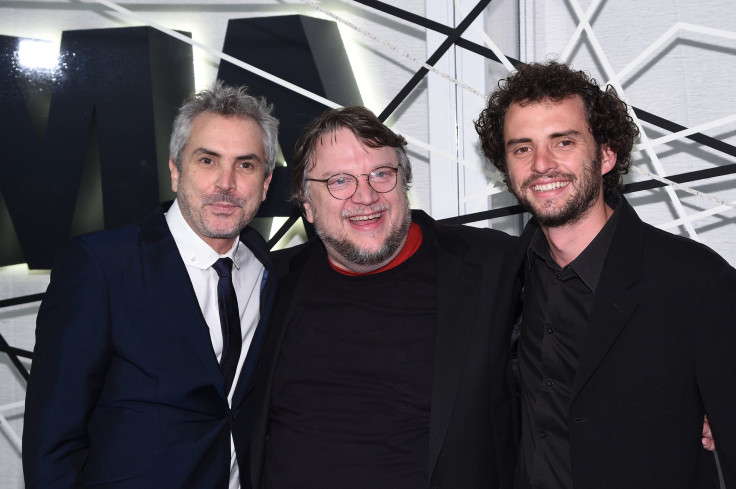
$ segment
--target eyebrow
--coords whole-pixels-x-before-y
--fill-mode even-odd
[[[199,147],[193,151],[192,155],[210,155],[221,159],[222,155],[217,152],[203,147]],[[257,154],[253,153],[242,155],[235,157],[236,161],[244,161],[242,160],[251,161],[256,161],[260,163],[261,159]]]
[[[551,133],[548,137],[548,139],[554,139],[562,137],[568,137],[572,136],[579,137],[583,134],[581,132],[573,129],[570,130],[558,132]],[[532,142],[531,138],[519,138],[515,139],[511,139],[506,142],[506,147],[512,146],[512,145],[524,143],[528,143]]]
[[[579,131],[572,129],[569,130],[550,134],[549,138],[551,139],[563,137],[574,136],[578,137],[582,135],[583,134]]]
[[[390,163],[386,163],[375,167],[370,171],[372,172],[382,168],[387,168],[394,169],[399,172],[398,163],[394,166]],[[328,174],[323,172],[322,177],[327,178],[338,175],[342,174],[352,176],[357,176],[347,171],[339,171],[335,173],[330,173]],[[365,175],[364,173],[359,175]]]
[[[506,142],[506,146],[508,147],[517,144],[523,143],[527,143],[531,142],[531,138],[519,138],[515,139],[511,139]]]

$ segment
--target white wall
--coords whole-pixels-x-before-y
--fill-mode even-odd
[[[17,405],[25,399],[25,381],[11,363],[5,354],[0,353],[0,413],[2,425],[0,431],[0,487],[4,489],[23,488],[20,459],[20,439],[23,423],[23,407]],[[10,345],[25,350],[32,350],[34,342],[34,321],[39,302],[0,309],[0,332]],[[10,267],[0,267],[0,300],[33,294],[44,291],[48,283],[48,272],[29,272],[24,264]],[[29,369],[30,361],[23,361],[24,365]]]
[[[625,96],[636,106],[691,128],[736,113],[736,98],[732,93],[736,70],[735,11],[730,0],[708,0],[703,2],[611,0],[601,2],[590,23],[602,49],[597,55],[586,40],[572,51],[569,59],[576,68],[587,69],[600,80],[608,80],[605,58],[616,74],[678,21],[732,32],[730,37],[684,32],[675,35],[622,80]],[[483,98],[432,73],[388,122],[397,130],[418,141],[435,145],[451,155],[429,152],[423,145],[409,144],[415,171],[415,181],[411,194],[412,205],[443,217],[510,204],[508,194],[489,189],[490,178],[478,153],[471,125],[482,105]],[[340,26],[365,104],[378,114],[419,67],[403,54],[423,61],[441,40],[417,27],[347,0],[326,0],[319,4],[375,35],[374,40],[345,26]],[[577,25],[574,0],[493,0],[480,22],[487,34],[504,52],[527,61],[546,59],[550,53],[562,54]],[[194,39],[217,51],[221,49],[228,19],[267,15],[299,14],[325,16],[301,1],[263,0],[257,2],[202,0],[126,0],[123,6],[169,28],[192,31]],[[0,34],[59,41],[62,30],[143,25],[142,21],[120,16],[93,0],[83,2],[26,0],[0,2]],[[666,175],[733,163],[735,159],[682,139],[654,148]],[[487,93],[506,72],[503,67],[455,49],[437,67],[481,93]],[[691,222],[693,234],[736,265],[736,211],[730,210]],[[24,383],[4,355],[0,355],[0,411],[17,437],[22,432],[22,409],[2,409],[24,399]],[[36,305],[0,309],[0,331],[13,346],[31,350],[32,344]],[[468,0],[426,0],[396,0],[391,4],[454,26],[476,2]],[[0,268],[0,300],[44,291],[48,281],[47,272],[28,272],[24,266]],[[661,189],[634,194],[630,198],[645,220],[657,225],[668,225],[678,214],[667,192]],[[0,488],[22,488],[19,454],[9,433],[0,432]],[[736,201],[736,177],[731,176],[688,185],[726,200]],[[199,89],[209,84],[216,74],[218,61],[195,48],[196,85]],[[685,213],[690,216],[719,205],[678,191]],[[736,124],[732,122],[702,132],[736,145]],[[649,156],[639,155],[635,163],[646,170],[657,171]],[[644,124],[645,134],[654,139],[665,132]],[[479,32],[469,32],[465,37],[484,42]],[[516,221],[501,225],[492,225],[512,230],[518,228]],[[580,8],[587,9],[592,3],[584,0]],[[631,180],[648,178],[632,173]],[[688,234],[681,226],[671,231]]]
[[[663,36],[665,40],[659,47],[626,70],[620,80],[624,95],[630,104],[683,126],[690,128],[731,116],[730,122],[700,132],[736,146],[736,99],[733,82],[736,77],[736,11],[731,0],[709,0],[698,2],[663,0],[648,2],[625,0],[580,3],[581,10],[586,11],[592,6],[591,24],[594,35],[584,33],[571,49],[566,49],[577,25],[576,2],[572,0],[521,0],[521,7],[527,34],[522,38],[522,51],[526,61],[539,61],[554,56],[590,73],[602,83],[619,77],[623,70]],[[705,198],[693,196],[683,191],[672,192],[672,197],[663,188],[631,194],[629,198],[644,220],[679,234],[688,235],[703,242],[724,256],[732,265],[736,265],[736,210],[732,207],[715,215],[698,218],[698,213],[721,206]],[[734,158],[685,139],[655,146],[652,153],[638,152],[634,162],[636,167],[666,176],[735,163]],[[736,175],[683,184],[729,202],[736,202]],[[643,127],[646,138],[655,139],[670,133],[644,122]],[[684,215],[693,218],[690,229],[671,223]],[[677,22],[697,26],[701,32],[676,28]],[[627,181],[649,180],[648,176],[632,172]],[[664,36],[671,29],[675,29],[671,35]]]

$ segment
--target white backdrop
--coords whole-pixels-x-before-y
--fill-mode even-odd
[[[736,98],[732,93],[736,70],[736,13],[730,0],[683,2],[672,0],[634,1],[520,0],[494,0],[464,37],[524,61],[543,60],[553,56],[572,63],[574,67],[588,70],[601,81],[618,80],[631,104],[687,127],[696,127],[736,115]],[[478,151],[472,120],[483,106],[483,97],[507,71],[502,65],[456,48],[435,65],[442,73],[430,73],[388,121],[394,129],[410,137],[410,152],[415,170],[415,182],[410,194],[412,205],[440,218],[509,205],[511,200],[486,169]],[[228,19],[268,15],[300,14],[331,18],[305,1],[263,0],[257,2],[202,0],[127,0],[116,4],[143,18],[121,14],[104,5],[105,0],[6,0],[0,1],[0,34],[59,42],[62,30],[132,26],[154,21],[168,28],[189,31],[212,52],[195,49],[196,87],[205,87],[214,79],[219,61],[212,53],[221,50]],[[319,6],[370,33],[372,38],[341,22],[340,28],[365,104],[378,114],[410,78],[444,38],[411,24],[348,0],[319,1]],[[736,210],[681,191],[658,189],[631,194],[630,199],[647,222],[703,241],[736,265]],[[23,488],[18,441],[22,428],[24,382],[4,355],[0,358],[0,488]],[[635,163],[639,169],[664,176],[734,163],[734,158],[681,138],[638,153]],[[459,24],[476,2],[465,0],[396,0],[390,4],[451,26]],[[15,348],[33,349],[33,324],[38,304],[0,309],[0,332]],[[45,291],[49,273],[18,266],[0,268],[0,300]],[[736,177],[730,176],[684,184],[727,202],[736,201]],[[700,130],[705,134],[736,145],[736,123],[732,120]],[[519,218],[478,224],[518,231]],[[652,141],[669,133],[645,123],[642,128]],[[576,28],[587,17],[591,27],[576,37]],[[0,222],[9,219],[0,194]],[[630,181],[649,179],[646,175],[632,173]],[[689,216],[688,227],[672,223]]]
[[[598,80],[618,80],[626,98],[634,106],[689,128],[714,125],[699,132],[736,146],[736,100],[733,81],[736,74],[736,11],[729,0],[710,0],[698,2],[663,1],[641,2],[629,0],[581,2],[581,10],[587,12],[592,28],[574,44],[568,44],[580,18],[573,0],[521,1],[527,30],[522,43],[523,56],[528,60],[543,60],[552,53],[563,56],[576,67],[590,71]],[[658,189],[631,194],[630,200],[645,221],[679,234],[703,241],[736,265],[736,210],[731,206],[714,215],[707,215],[722,206],[704,198],[669,189]],[[634,163],[637,169],[666,176],[731,164],[736,159],[686,139],[677,139],[638,153]],[[736,175],[683,184],[731,203],[736,200]],[[657,139],[670,133],[644,122],[644,138],[656,143]],[[634,171],[628,181],[638,181],[650,178]],[[683,219],[684,224],[675,225],[674,220]]]

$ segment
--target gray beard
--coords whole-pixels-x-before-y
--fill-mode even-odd
[[[408,234],[411,223],[411,214],[407,205],[406,217],[400,225],[390,232],[383,244],[376,252],[370,252],[361,248],[354,242],[346,238],[340,239],[326,234],[319,229],[317,215],[314,216],[316,233],[321,240],[332,248],[348,262],[360,266],[369,266],[381,264],[389,259],[396,253]]]
[[[208,227],[201,214],[195,214],[193,211],[193,205],[189,199],[189,195],[185,192],[178,192],[177,197],[182,214],[190,225],[194,225],[199,233],[210,238],[233,238],[238,236],[248,221],[229,230],[219,231],[214,230]],[[212,194],[202,196],[202,206],[216,202],[226,202],[238,206],[243,209],[247,208],[245,199],[239,199],[226,192],[218,191]],[[178,180],[180,187],[182,186],[181,174]]]

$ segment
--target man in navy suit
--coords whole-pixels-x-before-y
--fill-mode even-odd
[[[521,442],[515,482],[517,488],[634,489],[717,488],[714,454],[700,449],[704,412],[710,421],[726,486],[736,485],[736,396],[732,387],[736,372],[736,327],[736,270],[706,246],[644,224],[620,192],[622,177],[628,170],[637,127],[613,88],[603,90],[586,74],[555,62],[522,66],[493,92],[476,125],[486,157],[505,175],[508,188],[534,217],[523,232],[517,260],[524,283],[518,354],[521,393]]]
[[[117,488],[239,488],[240,476],[247,481],[249,453],[233,447],[248,447],[248,422],[254,373],[259,363],[260,344],[276,286],[264,240],[248,225],[266,196],[276,156],[278,123],[265,101],[249,95],[244,88],[227,87],[218,82],[212,88],[193,95],[179,110],[171,135],[169,168],[176,201],[157,210],[139,226],[90,234],[72,240],[52,270],[50,284],[38,315],[34,359],[27,392],[23,442],[23,459],[26,488],[68,488],[86,486]],[[239,430],[230,429],[237,421]]]

